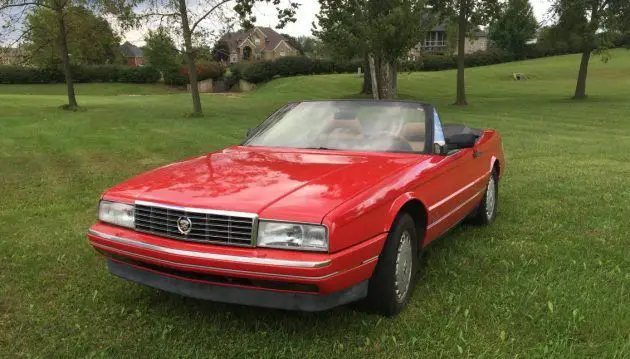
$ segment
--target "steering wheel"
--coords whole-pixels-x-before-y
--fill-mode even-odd
[[[376,141],[383,141],[383,137],[388,138],[388,141],[392,143],[392,146],[388,149],[391,150],[405,152],[413,152],[413,148],[409,142],[403,137],[399,135],[386,131],[380,131],[366,136],[370,138],[375,138]]]

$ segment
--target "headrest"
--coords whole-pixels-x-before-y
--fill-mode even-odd
[[[347,130],[354,133],[359,134],[363,134],[363,129],[360,122],[356,119],[350,120],[344,119],[346,120],[340,120],[334,119],[336,120],[330,120],[326,126],[324,130],[325,133],[330,133],[338,129]]]
[[[334,114],[334,120],[355,120],[357,117],[356,112],[349,110],[347,110],[341,109]]]
[[[425,141],[425,124],[422,122],[407,122],[403,127],[401,134],[402,137],[409,141]]]

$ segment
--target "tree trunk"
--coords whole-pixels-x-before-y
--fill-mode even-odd
[[[397,98],[398,94],[397,79],[398,72],[397,71],[397,64],[398,63],[394,62],[391,65],[391,72],[392,90],[392,94],[393,98]]]
[[[202,116],[203,114],[199,92],[195,58],[194,49],[192,43],[192,35],[189,23],[186,0],[178,0],[180,17],[182,22],[182,33],[184,38],[185,52],[188,69],[191,90],[193,105],[193,116]]]
[[[380,71],[379,94],[380,99],[393,99],[392,82],[392,73],[391,66],[389,61],[383,59],[380,63]]]
[[[368,57],[369,66],[370,70],[371,81],[373,97],[375,100],[379,100],[379,91],[376,68],[374,56],[371,54],[369,54]]]
[[[66,86],[67,88],[68,104],[63,107],[64,109],[74,111],[78,108],[78,105],[75,94],[72,77],[72,73],[68,51],[67,38],[67,33],[63,11],[62,7],[55,10],[57,16],[59,31],[59,35],[58,39],[59,45],[59,53],[64,73]]]
[[[368,58],[367,55],[364,62],[363,77],[363,83],[362,87],[361,94],[371,95],[372,93],[371,75],[370,68],[370,63]]]
[[[585,50],[582,55],[575,92],[573,99],[586,99],[586,83],[588,67],[589,62],[591,54],[591,50]]]
[[[464,73],[465,69],[465,47],[467,23],[466,11],[464,3],[464,0],[460,0],[458,23],[458,42],[457,65],[457,92],[455,105],[463,106],[467,105],[465,89],[465,77]]]
[[[586,84],[588,68],[591,53],[595,47],[594,39],[596,35],[595,34],[599,26],[599,10],[600,2],[595,0],[592,4],[591,17],[587,31],[583,37],[583,46],[584,46],[578,75],[576,87],[573,99],[581,100],[586,98]]]

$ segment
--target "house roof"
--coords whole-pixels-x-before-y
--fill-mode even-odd
[[[219,41],[223,41],[226,42],[230,50],[231,51],[236,48],[240,46],[256,29],[260,30],[264,35],[266,37],[265,42],[265,46],[264,50],[270,51],[275,49],[281,41],[286,41],[284,37],[273,29],[268,27],[254,27],[253,29],[247,30],[242,29],[238,31],[225,34]]]
[[[127,42],[121,45],[121,51],[124,57],[143,57],[143,53],[141,49],[138,47],[132,44],[127,41]]]

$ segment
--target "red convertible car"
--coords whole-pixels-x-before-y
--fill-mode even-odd
[[[274,113],[249,133],[242,144],[165,166],[137,176],[106,191],[99,204],[98,221],[88,230],[90,244],[105,256],[110,273],[125,279],[181,295],[216,301],[275,308],[317,311],[360,300],[384,315],[396,315],[410,299],[423,248],[466,218],[481,225],[494,221],[497,211],[498,183],[506,167],[500,137],[496,131],[471,129],[461,125],[444,125],[432,105],[411,102],[358,100],[354,101],[314,101],[289,103]]]

